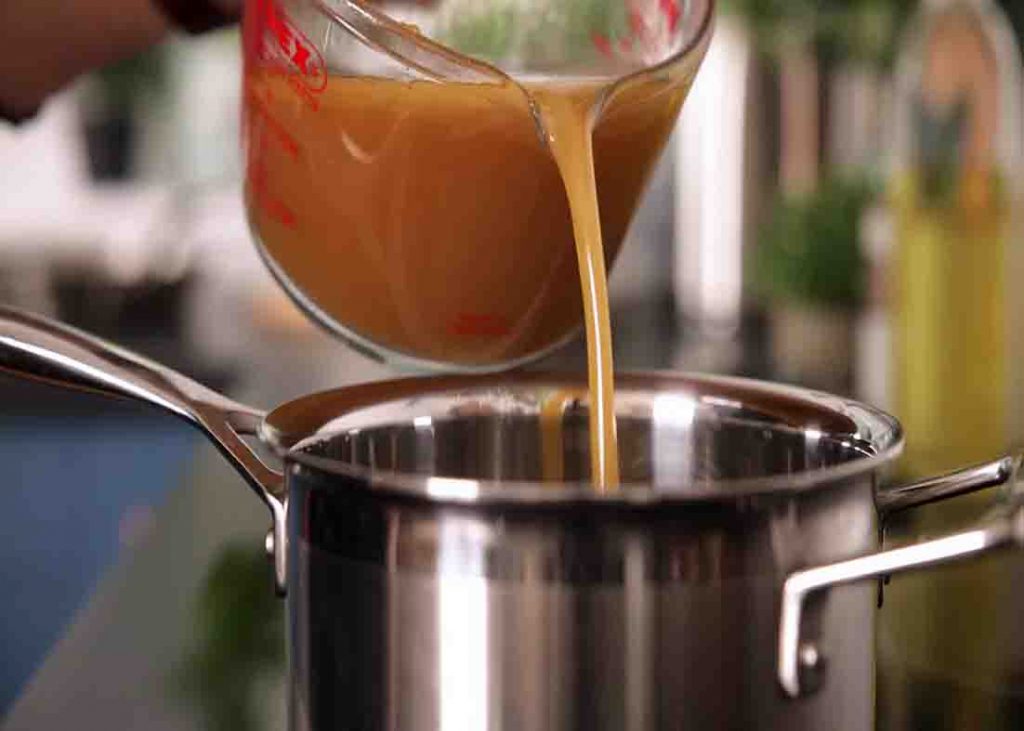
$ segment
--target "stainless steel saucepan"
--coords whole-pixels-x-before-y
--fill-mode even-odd
[[[0,367],[13,374],[147,402],[191,422],[216,444],[270,509],[273,527],[267,538],[280,591],[288,590],[290,721],[292,729],[464,729],[873,728],[874,613],[882,576],[968,558],[1024,541],[1024,512],[1015,489],[1018,460],[1008,459],[912,486],[880,491],[877,474],[901,449],[902,435],[896,420],[870,407],[819,393],[736,379],[659,375],[621,376],[616,404],[624,486],[601,495],[588,484],[587,405],[582,377],[527,374],[415,379],[333,390],[287,403],[266,415],[226,399],[179,374],[62,325],[0,307]],[[963,533],[878,553],[881,520],[895,511],[993,486],[1002,486],[990,518]],[[283,474],[265,465],[246,444],[253,435],[281,457]]]

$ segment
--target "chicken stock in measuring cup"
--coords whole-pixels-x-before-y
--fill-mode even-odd
[[[615,443],[610,391],[612,369],[606,274],[616,257],[648,177],[667,140],[706,47],[712,0],[560,0],[549,5],[445,0],[435,4],[371,6],[338,0],[248,1],[245,19],[246,202],[252,229],[268,266],[307,314],[357,347],[383,358],[452,369],[489,370],[510,367],[547,352],[585,326],[589,350],[593,453],[606,454],[597,481],[615,482],[616,457],[599,442]]]
[[[556,89],[594,100],[615,81],[683,52],[697,19],[685,0],[659,0],[643,8],[616,0],[592,0],[588,3],[555,2],[546,10],[531,4],[445,0],[435,4],[370,7],[339,2],[248,0],[245,15],[246,202],[252,229],[269,267],[308,314],[337,334],[379,356],[460,369],[498,369],[533,357],[569,338],[584,321],[572,219],[559,170],[524,88]],[[594,128],[593,152],[605,263],[613,263],[649,174],[671,132],[697,60],[643,79],[608,101]],[[649,40],[638,30],[650,24]]]

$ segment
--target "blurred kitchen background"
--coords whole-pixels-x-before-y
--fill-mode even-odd
[[[891,479],[903,480],[998,456],[1024,442],[1024,242],[1021,223],[1024,2],[1007,0],[721,0],[721,18],[709,56],[613,276],[617,361],[621,368],[676,368],[772,378],[852,395],[894,411],[910,432],[907,456]],[[8,728],[274,729],[283,724],[282,615],[261,550],[267,517],[236,475],[186,426],[134,406],[1,379],[0,460],[5,466],[0,553],[5,600],[0,604],[0,715]],[[2,301],[51,315],[140,350],[239,398],[266,407],[315,389],[394,375],[310,326],[278,290],[250,245],[240,194],[238,40],[231,30],[200,39],[182,39],[86,79],[51,101],[40,116],[20,129],[0,128],[0,295]],[[1006,729],[1024,726],[1024,558],[1009,555],[888,584],[878,620],[880,729]],[[922,512],[886,529],[890,545],[966,524],[985,510],[986,496]],[[553,357],[548,366],[582,362],[580,346]]]

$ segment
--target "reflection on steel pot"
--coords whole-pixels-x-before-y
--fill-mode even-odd
[[[992,517],[973,531],[877,554],[880,515],[1015,480],[1017,462],[1010,459],[898,490],[877,491],[877,472],[899,452],[903,440],[896,420],[869,407],[818,393],[742,380],[665,375],[621,376],[617,401],[623,488],[599,495],[587,485],[586,401],[565,394],[586,392],[581,377],[526,374],[418,379],[358,386],[301,398],[263,416],[162,367],[54,323],[4,308],[0,313],[0,368],[20,375],[149,402],[201,427],[270,507],[274,529],[268,537],[279,587],[288,593],[291,728],[631,728],[873,728],[873,625],[878,586],[865,580],[976,555],[1024,538],[1024,515],[1011,488]],[[286,478],[263,465],[241,438],[255,434],[283,458]]]

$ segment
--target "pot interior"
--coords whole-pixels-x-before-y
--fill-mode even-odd
[[[265,439],[295,460],[321,468],[370,476],[372,482],[394,484],[398,476],[405,487],[436,495],[439,479],[473,481],[476,493],[481,489],[508,493],[529,486],[554,495],[561,491],[579,492],[589,479],[588,396],[585,382],[575,377],[508,375],[410,380],[345,389],[309,397],[279,409],[268,417]],[[890,416],[869,407],[822,394],[774,385],[733,379],[651,375],[620,377],[615,398],[623,491],[663,494],[704,495],[805,487],[872,469],[897,455],[902,442],[899,424]]]

